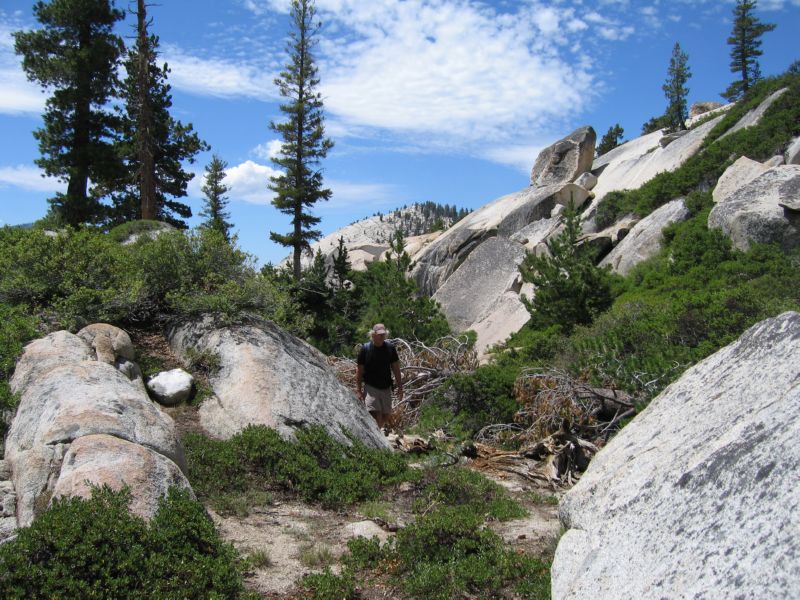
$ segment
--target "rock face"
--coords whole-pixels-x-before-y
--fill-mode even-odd
[[[68,494],[81,487],[84,479],[97,483],[107,482],[118,488],[125,482],[131,486],[134,508],[147,518],[153,514],[150,510],[173,483],[189,489],[189,483],[180,471],[184,466],[183,451],[176,437],[172,420],[148,399],[140,380],[134,381],[108,363],[93,359],[92,349],[81,337],[62,331],[28,344],[10,383],[13,392],[20,394],[20,402],[6,440],[6,455],[17,497],[16,518],[19,526],[26,526],[45,508],[51,496],[58,493]],[[93,473],[89,465],[108,460],[110,443],[92,446],[85,439],[98,437],[117,439],[116,448],[121,452],[137,454],[137,459],[121,455],[116,460],[119,466],[113,480]],[[143,464],[140,459],[145,453],[149,458],[148,472],[172,473],[168,478],[153,477],[147,485],[141,485]],[[79,481],[75,480],[76,463],[81,467]],[[76,462],[79,448],[81,461]],[[120,467],[124,462],[131,470]]]
[[[595,161],[592,167],[592,172],[598,175],[598,182],[594,189],[595,199],[590,210],[596,206],[608,192],[625,189],[636,189],[662,172],[676,170],[688,159],[698,152],[708,134],[725,115],[720,115],[679,137],[664,147],[660,147],[661,131],[651,133],[621,145]]]
[[[800,137],[796,137],[790,144],[787,150],[784,155],[785,164],[800,164]]]
[[[669,224],[685,220],[689,213],[681,199],[677,199],[661,207],[636,224],[632,229],[612,251],[598,264],[602,267],[607,265],[614,271],[622,275],[626,275],[638,264],[656,255],[661,250],[663,243],[663,237],[662,230]]]
[[[795,202],[800,195],[800,165],[787,165],[773,168],[759,176],[730,195],[714,207],[709,215],[708,224],[709,228],[719,228],[730,238],[737,249],[746,250],[754,243],[779,243],[786,251],[800,245],[800,214],[783,206]]]
[[[528,225],[543,218],[548,218],[556,204],[557,196],[564,186],[558,185],[551,185],[538,188],[532,187],[499,198],[468,215],[444,233],[417,255],[413,275],[423,293],[432,295],[470,254],[485,241],[496,236],[503,237],[510,237]]]
[[[754,179],[768,170],[770,168],[763,164],[743,156],[736,161],[729,167],[725,171],[719,179],[712,193],[713,199],[715,203],[721,202],[742,187]]]
[[[344,427],[369,447],[388,448],[388,443],[365,408],[352,391],[342,385],[328,366],[324,355],[309,345],[269,322],[246,326],[218,327],[209,317],[170,330],[169,338],[173,351],[183,356],[188,349],[212,353],[219,358],[220,370],[209,379],[215,395],[200,406],[200,422],[211,435],[227,439],[251,424],[271,427],[287,438],[292,438],[296,427],[307,425],[323,425],[335,439],[348,443],[340,428]]]
[[[457,270],[432,297],[439,302],[451,328],[457,332],[464,332],[483,315],[497,297],[512,289],[519,276],[518,267],[525,255],[524,248],[519,244],[506,239],[494,237],[481,244],[461,265]],[[464,292],[470,289],[483,290],[479,295]]]
[[[159,403],[165,406],[174,406],[189,400],[192,394],[194,386],[194,378],[188,373],[182,369],[174,369],[169,371],[159,373],[153,377],[149,379],[146,385],[148,389]]]
[[[800,492],[795,466],[800,462],[800,388],[797,369],[800,352],[800,313],[786,313],[753,326],[739,340],[696,365],[663,392],[595,457],[588,470],[560,504],[560,518],[568,529],[558,545],[552,569],[552,599],[615,600],[621,598],[796,598],[800,596]]]
[[[743,129],[758,124],[766,112],[778,98],[788,91],[788,88],[783,88],[773,93],[767,98],[757,107],[750,111],[722,136],[723,138]]]
[[[531,185],[539,186],[570,183],[582,174],[590,170],[594,156],[596,134],[592,127],[586,126],[578,129],[568,136],[547,148],[540,153],[532,169],[531,176]]]

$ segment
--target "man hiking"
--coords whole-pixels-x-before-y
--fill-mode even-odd
[[[392,374],[397,387],[397,396],[399,401],[403,399],[403,387],[400,370],[399,356],[394,346],[386,340],[389,332],[381,323],[375,325],[370,332],[371,341],[361,347],[357,359],[356,382],[359,399],[366,402],[366,407],[375,420],[379,428],[384,428],[388,423],[392,410]]]

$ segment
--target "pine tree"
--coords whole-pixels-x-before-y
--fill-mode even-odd
[[[687,95],[689,90],[686,85],[691,75],[691,71],[688,65],[688,55],[682,51],[680,44],[676,42],[670,61],[667,78],[662,88],[668,101],[668,105],[665,115],[669,122],[670,129],[676,131],[686,129],[685,121],[688,117]]]
[[[352,266],[349,258],[349,254],[342,235],[340,236],[337,247],[333,255],[333,266],[334,284],[337,292],[343,290],[346,286],[345,282],[349,279],[352,271]]]
[[[223,182],[228,164],[215,153],[205,169],[205,183],[201,189],[205,196],[203,209],[200,214],[205,220],[202,227],[217,231],[223,235],[226,240],[230,242],[230,230],[233,224],[228,221],[230,215],[226,210],[228,200],[225,194],[230,190]]]
[[[601,139],[596,151],[597,156],[601,156],[606,153],[615,148],[621,143],[621,139],[624,134],[624,130],[618,123],[613,126],[611,126]]]
[[[41,1],[34,4],[34,16],[44,26],[40,30],[14,33],[16,53],[23,57],[22,65],[29,79],[52,91],[46,102],[42,128],[35,131],[33,136],[38,140],[41,157],[35,161],[48,176],[55,176],[68,183],[66,194],[59,193],[49,201],[54,211],[68,225],[99,221],[104,213],[94,188],[90,194],[89,180],[99,189],[119,172],[119,163],[112,148],[113,136],[118,124],[115,116],[104,107],[118,84],[116,69],[123,47],[122,40],[113,33],[114,24],[125,16],[107,0],[53,0],[49,3]]]
[[[173,119],[169,112],[172,105],[171,88],[167,81],[169,69],[167,64],[157,66],[159,38],[147,33],[152,21],[148,21],[145,0],[137,0],[137,36],[135,46],[129,51],[125,64],[127,75],[122,88],[122,97],[125,104],[122,119],[122,135],[118,145],[120,154],[124,157],[126,164],[125,176],[118,186],[119,190],[114,197],[115,221],[138,219],[162,220],[181,228],[187,228],[183,220],[192,216],[190,206],[175,200],[187,195],[187,184],[195,175],[183,169],[183,161],[193,163],[198,152],[209,148],[198,136],[191,124],[185,125]]]
[[[293,0],[291,13],[294,26],[287,48],[291,60],[275,81],[281,96],[288,101],[279,108],[289,118],[283,123],[270,122],[270,128],[281,135],[283,140],[279,154],[271,160],[282,170],[281,174],[272,177],[269,188],[277,194],[272,204],[282,212],[291,216],[292,231],[286,234],[270,233],[270,239],[282,245],[293,248],[293,274],[297,281],[301,275],[301,252],[313,241],[319,238],[322,233],[312,228],[321,221],[306,210],[320,200],[329,200],[332,191],[323,187],[322,172],[316,167],[334,144],[324,133],[322,96],[317,90],[319,79],[313,55],[319,24],[315,20],[314,0]]]
[[[737,101],[761,77],[758,59],[763,53],[760,48],[762,43],[760,38],[763,34],[774,30],[777,25],[763,23],[755,16],[754,11],[757,4],[756,0],[737,0],[733,13],[734,22],[731,34],[727,41],[731,48],[730,54],[731,58],[730,68],[732,73],[738,74],[740,78],[734,81],[721,96],[731,101]]]
[[[534,327],[541,328],[558,325],[567,333],[576,325],[585,325],[591,323],[597,315],[609,308],[613,300],[610,272],[595,266],[593,258],[586,246],[579,246],[577,242],[581,232],[580,218],[572,205],[564,212],[564,231],[548,243],[549,256],[527,255],[520,267],[523,280],[535,284],[535,294],[532,301],[527,303]]]

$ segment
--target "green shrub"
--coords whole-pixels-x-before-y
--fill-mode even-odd
[[[409,470],[403,456],[387,451],[369,449],[353,437],[349,446],[334,440],[321,425],[297,430],[295,442],[284,441],[275,430],[261,426],[251,426],[226,441],[213,440],[197,434],[190,434],[184,439],[189,467],[189,478],[199,496],[211,499],[228,492],[241,492],[255,488],[277,487],[293,492],[308,501],[320,502],[325,506],[339,506],[376,498],[383,487],[416,477],[415,472]]]
[[[135,235],[161,230],[166,228],[171,229],[169,225],[163,222],[150,220],[136,220],[123,223],[114,227],[108,232],[108,236],[114,241],[118,243],[122,243]]]
[[[190,498],[186,492],[173,489],[160,503],[158,512],[150,523],[127,512],[131,494],[126,490],[114,492],[105,487],[94,490],[90,499],[60,498],[29,527],[20,530],[16,539],[0,547],[0,595],[4,598],[89,598],[125,599],[166,598],[238,598],[243,596],[241,576],[236,564],[237,556],[232,546],[223,543],[202,506]]]
[[[348,542],[348,553],[342,558],[348,570],[388,572],[395,585],[400,585],[410,598],[431,599],[447,599],[461,597],[503,597],[550,598],[549,566],[539,560],[516,552],[506,547],[499,536],[482,527],[483,517],[463,507],[441,507],[418,517],[416,521],[399,531],[395,539],[381,547],[376,538],[369,540],[358,538]]]
[[[322,574],[312,574],[304,576],[301,580],[300,585],[301,589],[305,590],[311,595],[304,595],[304,597],[314,600],[350,600],[358,597],[356,593],[355,580],[352,574],[346,570],[337,576],[332,573],[328,567]]]
[[[16,361],[22,353],[24,345],[38,335],[38,319],[29,315],[23,307],[14,307],[0,302],[0,456],[2,456],[2,442],[7,431],[6,418],[11,416],[16,408],[18,400],[16,396],[12,394],[8,383],[15,367]]]
[[[508,496],[503,488],[476,471],[460,467],[431,471],[421,495],[414,501],[414,507],[417,512],[425,512],[434,506],[460,507],[465,512],[473,513],[482,519],[488,517],[503,521],[525,517],[527,513],[521,505]]]
[[[460,431],[473,433],[489,424],[511,422],[519,407],[514,397],[514,383],[519,373],[519,367],[489,364],[479,368],[471,374],[460,374],[452,376],[437,390],[430,401],[431,408],[426,408],[426,415],[432,428],[447,426],[447,420],[451,425],[447,428],[449,432]]]

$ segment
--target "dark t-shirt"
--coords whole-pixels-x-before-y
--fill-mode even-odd
[[[357,358],[357,365],[364,365],[364,382],[373,387],[380,389],[386,389],[392,386],[391,370],[390,365],[395,362],[399,361],[399,356],[394,346],[388,342],[379,347],[370,342],[362,345]]]

